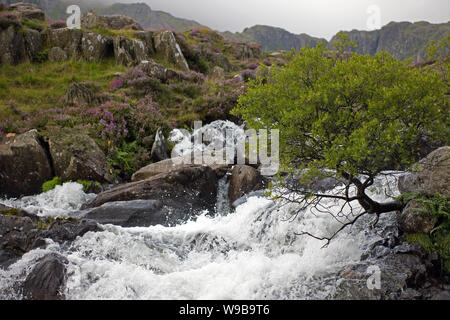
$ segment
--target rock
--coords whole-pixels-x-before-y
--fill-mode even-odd
[[[77,29],[62,28],[60,29],[53,29],[49,30],[48,35],[49,40],[51,47],[58,47],[65,51],[67,56],[72,58],[77,59],[81,57],[81,44],[83,33],[81,30]]]
[[[181,70],[186,71],[190,70],[188,64],[174,35],[171,31],[162,31],[154,36],[154,44],[156,52],[164,55],[167,60],[173,63],[178,66]]]
[[[56,176],[58,176],[64,181],[70,180],[75,181],[80,179],[96,181],[101,183],[112,182],[112,178],[110,177],[105,155],[93,139],[88,136],[81,128],[63,128],[55,126],[47,127],[47,138]]]
[[[424,193],[429,195],[433,195],[439,193],[450,199],[450,186],[448,182],[450,179],[450,146],[446,146],[438,149],[429,154],[428,156],[420,161],[412,172],[402,176],[399,179],[398,186],[401,193]]]
[[[104,58],[108,56],[113,56],[113,43],[112,39],[108,38],[96,33],[92,32],[84,32],[81,41],[81,50],[83,58],[88,61],[99,61]]]
[[[154,32],[152,31],[139,31],[135,33],[135,36],[141,40],[144,44],[147,50],[147,52],[150,56],[151,55],[155,54],[154,43]]]
[[[52,47],[48,52],[48,57],[49,61],[54,62],[62,62],[67,60],[68,58],[68,57],[65,51],[62,49],[58,47]]]
[[[218,66],[216,66],[211,70],[210,75],[211,77],[215,79],[224,79],[225,77],[225,73],[224,69]]]
[[[129,39],[121,36],[118,36],[113,39],[114,53],[116,63],[125,65],[126,66],[131,66],[140,64],[143,61],[147,61],[149,58],[148,51],[143,41],[133,39]]]
[[[247,43],[237,43],[233,45],[233,54],[236,59],[243,60],[258,58],[262,57],[263,53],[262,49],[259,46]]]
[[[0,144],[0,194],[6,195],[10,197],[18,197],[24,195],[31,195],[41,192],[41,187],[44,182],[49,180],[52,176],[52,171],[50,162],[46,151],[41,143],[37,130],[32,130],[25,133],[8,138],[4,144]]]
[[[24,41],[27,58],[31,61],[39,54],[42,48],[42,41],[41,36],[39,31],[26,28],[24,34]]]
[[[20,20],[30,20],[45,21],[45,14],[42,10],[41,8],[34,4],[28,3],[18,2],[20,3],[10,4],[8,10],[13,12]]]
[[[231,207],[236,208],[242,204],[246,203],[250,197],[264,197],[264,191],[262,190],[257,190],[259,191],[254,191],[249,193],[234,201],[231,205]]]
[[[137,67],[139,68],[152,78],[159,80],[162,82],[167,82],[168,80],[175,79],[181,79],[181,75],[176,71],[172,69],[167,68],[162,65],[157,63],[150,59],[149,60],[141,61],[140,65]]]
[[[183,158],[179,157],[175,159],[168,159],[151,164],[142,168],[133,174],[131,179],[133,182],[137,181],[141,181],[152,177],[162,173],[166,173],[183,168],[189,166],[179,161]]]
[[[153,145],[151,151],[151,158],[155,160],[156,161],[160,161],[168,159],[167,143],[166,139],[163,134],[163,132],[161,128],[160,127],[157,131]]]
[[[88,82],[82,82],[78,83],[72,83],[69,87],[65,97],[66,103],[74,105],[84,105],[82,104],[89,105],[100,104],[104,101],[104,97],[98,94],[99,88],[95,84]]]
[[[127,16],[121,15],[115,15],[101,16],[96,14],[92,11],[89,11],[81,15],[81,28],[96,28],[117,30],[126,29],[143,30],[141,26],[137,22],[131,18]]]
[[[172,215],[167,207],[163,207],[163,203],[159,200],[133,200],[131,201],[125,201],[109,202],[88,212],[85,218],[94,220],[101,224],[112,224],[127,227],[136,227],[134,226],[146,227],[159,224],[166,225],[175,224],[179,218],[184,218],[177,215]]]
[[[42,246],[46,244],[44,239],[50,239],[61,244],[66,242],[70,242],[90,231],[94,232],[102,230],[95,221],[71,219],[54,218],[41,218],[35,215],[19,209],[10,209],[8,210],[0,210],[0,267],[7,267],[19,259],[25,253],[35,248]]]
[[[428,233],[434,228],[434,224],[429,216],[428,216],[419,212],[424,209],[417,201],[411,200],[406,206],[403,210],[398,216],[399,227],[403,232],[408,233]]]
[[[175,218],[188,218],[192,214],[198,213],[203,210],[209,210],[213,211],[216,200],[217,192],[217,179],[212,169],[208,167],[192,165],[188,167],[157,175],[145,180],[128,183],[101,193],[85,207],[92,208],[98,207],[106,203],[121,201],[140,200],[148,200],[161,201],[162,207],[167,208],[167,212],[172,220]]]
[[[231,179],[230,183],[228,196],[230,205],[232,205],[235,201],[251,191],[255,191],[263,189],[266,187],[266,182],[262,175],[255,168],[245,165],[235,165],[231,173]]]
[[[227,72],[231,71],[236,68],[229,62],[228,58],[223,54],[219,52],[216,52],[217,48],[212,44],[214,43],[206,42],[208,43],[203,43],[199,45],[199,54],[202,56],[213,65],[219,67],[223,69]]]
[[[23,296],[29,300],[61,300],[65,298],[63,292],[66,281],[66,266],[68,263],[67,259],[55,253],[51,253],[43,257],[35,266],[27,277],[23,285]]]
[[[14,26],[11,26],[5,30],[0,30],[0,64],[17,64],[25,61],[27,57],[26,53],[24,37],[23,33],[15,30]]]

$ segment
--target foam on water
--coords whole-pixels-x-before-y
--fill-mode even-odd
[[[65,294],[67,299],[316,299],[333,298],[339,272],[359,262],[365,249],[381,238],[367,229],[372,217],[364,217],[352,227],[345,230],[326,248],[321,248],[325,243],[308,236],[294,236],[295,232],[306,231],[318,235],[329,235],[341,225],[327,213],[321,214],[307,210],[293,219],[292,212],[297,206],[291,204],[282,207],[270,200],[262,197],[250,197],[248,201],[237,207],[236,211],[227,215],[219,214],[214,216],[203,214],[194,221],[172,227],[161,226],[126,228],[108,225],[103,232],[88,233],[74,241],[68,249],[51,243],[46,249],[34,250],[26,254],[23,259],[5,271],[0,271],[0,287],[5,291],[9,284],[7,278],[16,279],[25,277],[36,257],[50,251],[58,252],[68,259],[68,280]],[[390,185],[392,190],[396,181],[379,178],[370,194],[379,201],[386,200],[385,189]],[[378,229],[392,224],[394,214],[385,214],[381,219]],[[324,200],[326,205],[335,204],[333,200]]]
[[[83,192],[83,187],[81,184],[73,182],[69,182],[56,186],[53,190],[37,195],[24,197],[20,199],[0,199],[0,203],[10,207],[21,208],[29,212],[42,216],[66,216],[79,210],[82,205],[96,196],[93,194],[87,194]]]

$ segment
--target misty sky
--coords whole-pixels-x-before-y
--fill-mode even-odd
[[[446,22],[450,20],[450,0],[445,0],[117,0],[116,2],[146,2],[152,9],[166,11],[178,17],[196,20],[198,22],[219,31],[241,31],[246,27],[261,24],[280,27],[294,33],[306,33],[312,36],[329,38],[341,30],[350,30],[354,29],[367,30],[367,21],[370,15],[366,13],[368,7],[374,4],[380,7],[381,13],[381,24],[385,25],[391,21],[428,21],[434,23]]]

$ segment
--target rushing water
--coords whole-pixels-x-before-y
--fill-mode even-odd
[[[194,220],[172,227],[157,226],[128,228],[106,225],[103,232],[88,233],[74,241],[68,248],[49,241],[46,249],[36,249],[24,255],[22,259],[5,270],[0,270],[0,295],[3,291],[3,298],[20,298],[7,290],[15,280],[24,278],[39,258],[50,252],[58,252],[68,259],[68,280],[65,294],[67,299],[326,299],[333,298],[339,273],[350,266],[359,262],[369,246],[381,238],[367,227],[373,217],[365,217],[352,227],[344,230],[327,248],[322,248],[324,242],[307,236],[295,236],[294,232],[305,231],[319,235],[329,235],[341,225],[328,214],[322,214],[308,210],[293,219],[292,212],[294,205],[281,206],[271,200],[261,197],[251,197],[230,214],[226,203],[227,185],[224,178],[219,185],[219,196],[216,215],[204,214]],[[94,195],[85,195],[78,184],[70,183],[44,194],[22,200],[0,201],[5,204],[24,208],[42,215],[71,215],[85,202]],[[370,192],[375,199],[381,201],[386,199],[385,191],[388,186],[390,190],[395,189],[395,179],[380,177]],[[393,214],[385,214],[377,227],[379,233],[385,226],[394,224]],[[332,200],[325,200],[324,205],[337,204]]]

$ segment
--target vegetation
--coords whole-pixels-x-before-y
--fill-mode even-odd
[[[42,188],[42,192],[47,192],[54,189],[57,185],[62,185],[62,181],[60,177],[54,177],[53,179],[43,183]]]
[[[271,71],[269,75],[250,82],[248,92],[240,98],[238,106],[233,110],[234,114],[240,116],[253,128],[280,129],[280,153],[285,169],[293,165],[298,169],[308,169],[311,177],[319,176],[324,169],[331,169],[347,183],[342,194],[330,197],[344,201],[345,205],[340,210],[341,215],[355,200],[363,207],[359,214],[353,213],[343,225],[342,229],[354,223],[357,219],[366,214],[376,215],[375,224],[380,214],[403,209],[403,203],[399,201],[380,203],[370,198],[365,192],[374,182],[374,178],[384,170],[396,170],[406,168],[418,160],[419,152],[425,141],[439,140],[448,142],[450,130],[449,123],[448,85],[436,71],[430,70],[424,71],[410,67],[409,63],[401,62],[384,52],[373,56],[345,53],[344,51],[355,44],[350,42],[348,36],[342,34],[335,44],[335,51],[330,51],[322,45],[312,48],[303,48],[286,67]],[[328,195],[292,188],[299,194],[295,198],[280,196],[288,200],[301,204],[300,213],[306,206],[315,205]],[[350,187],[356,187],[356,195],[350,195]]]

